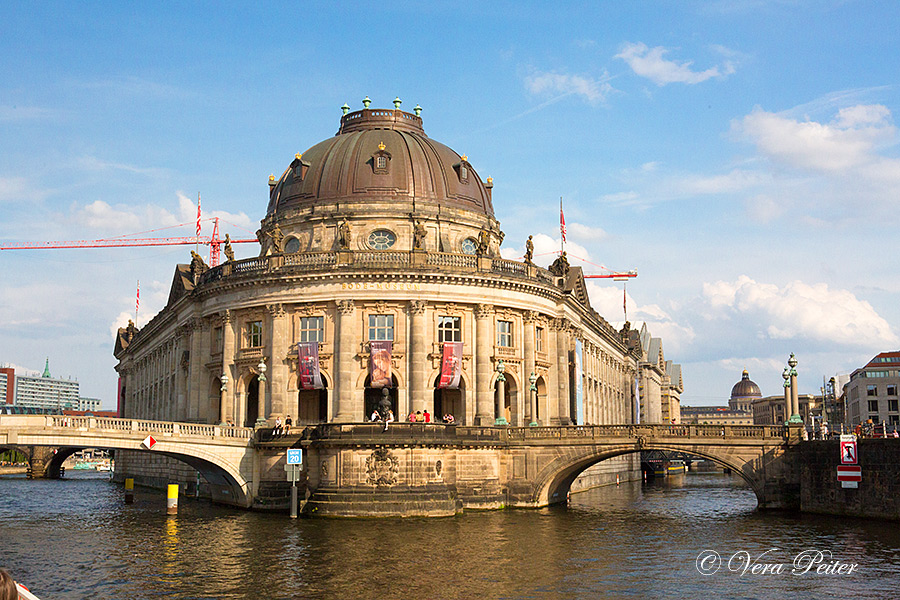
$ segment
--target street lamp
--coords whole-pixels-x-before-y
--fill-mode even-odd
[[[797,366],[798,362],[793,352],[791,354],[788,363],[790,367],[791,402],[792,413],[789,422],[793,424],[802,424],[803,422],[802,418],[799,413],[799,400],[797,384],[797,372],[795,367]]]
[[[229,383],[229,379],[227,373],[223,372],[220,379],[221,380],[221,384],[220,391],[222,392],[226,392],[227,390],[227,384]]]
[[[535,417],[536,411],[536,398],[537,390],[536,386],[537,376],[533,370],[529,377],[530,387],[530,412],[531,420],[529,424],[530,427],[535,427],[539,425]]]
[[[495,369],[497,373],[498,399],[497,415],[495,421],[495,425],[508,425],[508,420],[503,416],[505,407],[505,374],[504,376],[505,366],[502,360],[499,360]]]
[[[790,370],[786,366],[782,374],[784,381],[783,388],[784,386],[784,424],[787,425],[789,421],[792,410],[790,391]]]

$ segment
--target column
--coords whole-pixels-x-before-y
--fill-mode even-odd
[[[191,341],[190,339],[190,345],[188,395],[187,420],[191,422],[197,422],[199,418],[200,394],[200,384],[202,364],[201,355],[201,337],[202,326],[200,318],[194,318],[189,321]]]
[[[223,316],[223,355],[222,373],[228,376],[229,380],[226,386],[226,390],[222,395],[220,410],[220,416],[223,423],[227,423],[228,419],[231,418],[233,423],[237,424],[237,417],[233,401],[234,397],[234,390],[237,386],[236,375],[233,368],[235,355],[235,333],[231,310],[225,310]]]
[[[335,375],[334,408],[333,413],[335,422],[351,422],[355,420],[362,420],[362,415],[353,415],[353,362],[355,353],[353,320],[355,311],[355,305],[353,300],[341,300],[337,302],[336,328],[338,332],[337,347],[335,354]]]
[[[529,380],[531,374],[535,372],[535,321],[537,314],[533,311],[525,311],[523,316],[524,326],[524,369],[521,375],[522,385],[527,390],[528,396],[525,406],[524,422],[520,425],[527,425],[534,420],[534,395],[530,389],[531,383]]]
[[[571,424],[570,414],[569,381],[569,363],[568,358],[569,346],[568,322],[565,318],[554,319],[554,328],[556,332],[557,373],[557,402],[558,408],[557,425],[566,426]]]
[[[476,403],[475,426],[488,426],[494,424],[493,412],[494,394],[491,385],[492,376],[491,359],[494,332],[493,327],[493,306],[488,304],[478,304],[475,310],[476,324],[476,346],[475,351],[476,357]]]
[[[270,407],[268,415],[270,419],[279,416],[283,417],[285,413],[285,398],[289,368],[285,361],[291,336],[287,322],[286,313],[281,303],[266,305],[270,316],[269,329],[271,333],[269,345],[270,365],[269,375],[270,383]]]
[[[426,380],[427,358],[427,337],[426,302],[421,300],[411,300],[407,306],[410,323],[409,388],[411,411],[422,411],[426,410],[427,384]]]

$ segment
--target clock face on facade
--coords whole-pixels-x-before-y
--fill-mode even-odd
[[[394,244],[396,240],[395,234],[387,230],[377,230],[368,235],[367,244],[370,248],[378,250],[385,250],[391,248]]]

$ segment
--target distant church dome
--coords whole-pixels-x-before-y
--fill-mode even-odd
[[[762,397],[761,391],[759,387],[756,383],[749,379],[749,374],[747,370],[744,370],[742,374],[742,379],[732,387],[731,399],[746,398],[751,398],[753,399]]]
[[[729,409],[744,412],[750,412],[752,409],[751,405],[753,401],[762,397],[761,391],[759,387],[756,383],[749,379],[748,371],[744,370],[742,374],[742,379],[733,386],[729,403]]]

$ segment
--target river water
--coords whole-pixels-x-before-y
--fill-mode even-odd
[[[165,491],[136,489],[135,504],[124,505],[122,487],[109,482],[105,474],[68,472],[64,480],[28,480],[21,476],[0,476],[0,564],[44,600],[172,598],[176,599],[315,598],[343,600],[384,598],[435,599],[525,598],[534,599],[667,599],[900,598],[900,528],[897,523],[757,512],[755,495],[736,478],[718,474],[689,474],[650,484],[631,483],[574,494],[569,506],[530,511],[468,512],[453,518],[368,520],[289,519],[288,515],[247,512],[182,498],[177,517],[167,517]],[[815,572],[837,561],[858,565],[848,574]],[[767,563],[772,574],[753,573],[744,552],[759,571]],[[823,558],[808,570],[804,557],[816,558]]]

